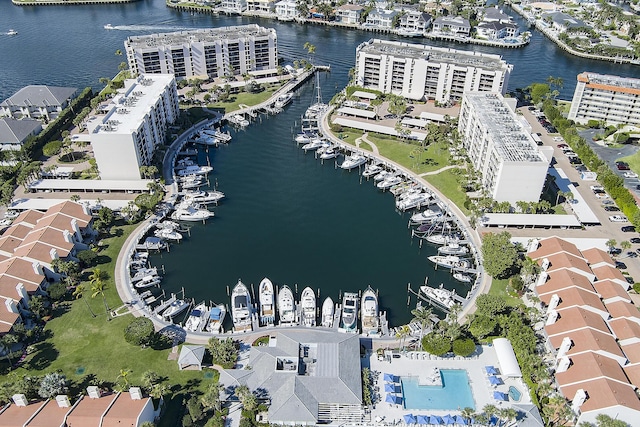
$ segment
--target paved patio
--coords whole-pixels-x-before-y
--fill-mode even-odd
[[[420,415],[437,415],[441,417],[448,414],[454,416],[460,414],[460,410],[451,410],[433,409],[429,410],[411,409],[405,409],[403,404],[393,404],[385,402],[386,397],[384,375],[386,373],[401,377],[415,376],[422,376],[428,378],[434,373],[434,369],[461,369],[467,372],[474,402],[476,413],[482,412],[483,407],[489,403],[499,408],[508,407],[513,403],[522,404],[531,404],[527,386],[518,378],[507,378],[501,375],[499,362],[494,348],[487,346],[479,347],[475,354],[467,358],[458,357],[440,358],[425,352],[410,351],[397,357],[388,357],[380,360],[375,352],[371,353],[370,357],[363,360],[363,366],[368,367],[374,372],[376,402],[371,415],[371,421],[376,420],[377,425],[391,425],[403,423],[403,416],[407,414]],[[498,402],[493,397],[494,390],[508,394],[510,385],[516,387],[521,393],[521,398],[519,402]],[[490,384],[484,367],[489,365],[494,366],[497,370],[503,384],[495,386]]]

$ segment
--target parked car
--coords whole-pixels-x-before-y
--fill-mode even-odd
[[[590,189],[595,192],[598,191],[604,192],[605,190],[603,186],[601,185],[592,185],[591,184]]]
[[[616,261],[615,263],[615,267],[619,269],[627,269],[627,267],[625,263],[624,262]]]
[[[629,239],[630,243],[636,244],[640,244],[640,237],[634,237],[634,238]]]
[[[634,277],[629,276],[625,276],[625,279],[628,283],[633,285],[635,282],[636,281],[632,278]]]
[[[630,171],[628,171],[623,174],[625,178],[638,178],[638,174],[634,172]]]
[[[628,164],[625,162],[619,161],[615,163],[618,170],[628,170],[630,169]]]
[[[629,226],[625,226],[621,227],[621,231],[624,232],[635,232],[636,230],[634,226],[632,225],[627,225]]]
[[[529,106],[528,109],[530,111],[534,111],[536,110],[535,106]]]
[[[628,222],[628,218],[626,216],[622,215],[612,215],[607,218],[612,222]],[[624,229],[623,231],[625,231]]]
[[[564,143],[559,143],[561,144],[557,144],[557,147],[561,149],[565,149],[570,147],[568,145]]]
[[[564,141],[563,137],[559,136],[555,136],[557,137],[553,137],[553,141],[560,142],[564,142]]]
[[[626,256],[630,258],[634,258],[638,257],[638,254],[636,252],[632,251],[628,251],[626,254]]]
[[[612,255],[617,255],[621,254],[622,250],[621,248],[617,248],[613,247],[614,248],[609,249],[609,254]]]
[[[609,205],[604,207],[604,210],[610,212],[618,212],[621,210],[616,206]]]

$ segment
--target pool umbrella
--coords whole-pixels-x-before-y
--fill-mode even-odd
[[[485,365],[485,369],[487,373],[487,374],[494,375],[498,373],[494,366],[490,365],[486,366]]]
[[[395,376],[391,374],[385,373],[384,372],[383,380],[385,381],[392,382],[396,382]]]
[[[493,394],[493,398],[500,401],[505,401],[507,400],[507,396],[505,393],[498,391],[494,391]]]
[[[432,414],[429,418],[429,424],[434,425],[438,425],[442,424],[442,420],[439,416],[433,415]]]
[[[410,414],[407,414],[403,416],[404,423],[407,424],[415,424],[416,422],[416,418],[414,415]]]
[[[387,394],[386,397],[385,402],[390,403],[397,404],[398,402],[398,397],[392,394]]]
[[[443,423],[447,425],[450,425],[455,424],[455,420],[451,415],[447,414],[442,419]]]
[[[489,425],[495,425],[493,426],[497,425],[498,421],[498,418],[494,416],[491,416],[490,420],[489,421]]]
[[[385,386],[384,392],[394,393],[398,392],[396,387],[395,384],[386,383]]]
[[[417,424],[422,425],[430,424],[429,423],[429,416],[419,415],[417,417]]]
[[[492,385],[499,385],[503,383],[501,379],[498,377],[494,375],[492,375],[488,377],[489,381]]]
[[[465,418],[464,418],[460,415],[456,415],[455,418],[455,423],[459,425],[466,425],[467,423]]]

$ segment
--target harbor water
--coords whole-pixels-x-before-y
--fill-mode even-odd
[[[215,169],[209,180],[228,196],[215,211],[216,217],[205,225],[194,224],[190,237],[167,252],[153,257],[152,263],[166,267],[162,288],[174,293],[184,288],[189,299],[229,303],[227,291],[240,279],[249,286],[267,276],[277,285],[288,284],[298,295],[306,285],[320,291],[319,305],[326,295],[338,302],[341,292],[363,290],[369,285],[379,290],[381,308],[388,311],[392,327],[407,322],[411,317],[407,301],[407,282],[415,291],[428,275],[430,285],[436,286],[443,282],[464,296],[469,287],[453,281],[447,269],[436,270],[426,257],[437,252],[427,244],[420,250],[417,240],[412,240],[407,225],[409,215],[395,211],[393,195],[380,192],[357,173],[335,169],[333,161],[323,163],[296,147],[291,135],[298,130],[301,113],[313,102],[314,90],[310,83],[299,90],[294,101],[281,115],[261,118],[244,131],[234,132],[232,143],[200,155],[200,162],[209,161]],[[167,8],[163,0],[146,0],[129,4],[55,7],[17,7],[6,1],[0,4],[0,99],[5,99],[21,87],[30,84],[98,87],[98,78],[113,76],[126,57],[115,54],[127,36],[205,27],[255,23],[277,29],[279,54],[287,62],[309,58],[302,45],[308,41],[316,46],[315,63],[331,66],[331,73],[321,73],[320,83],[325,101],[347,84],[349,69],[354,66],[356,45],[373,37],[398,39],[394,36],[321,26],[303,25],[260,19],[192,14]],[[568,55],[534,30],[531,44],[521,49],[506,49],[428,42],[433,45],[500,54],[515,67],[507,88],[523,87],[551,76],[563,77],[565,84],[560,98],[571,99],[577,73],[588,71],[630,76],[638,73],[634,66],[592,61]],[[18,36],[4,35],[10,29],[16,29]],[[110,24],[116,29],[104,30],[104,24]]]

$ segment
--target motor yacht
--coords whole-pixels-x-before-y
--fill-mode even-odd
[[[177,176],[182,177],[193,175],[205,175],[212,171],[214,167],[208,166],[191,165],[177,171]]]
[[[133,284],[135,288],[139,289],[143,289],[159,285],[162,279],[160,276],[156,275],[147,275]]]
[[[340,153],[338,147],[334,146],[328,146],[320,155],[320,159],[325,160],[333,159],[337,157]],[[319,148],[318,152],[321,150]]]
[[[302,318],[302,325],[311,327],[316,326],[316,297],[314,292],[312,288],[307,287],[302,291],[300,303]]]
[[[399,210],[404,211],[415,208],[419,208],[424,205],[429,203],[431,198],[430,194],[419,192],[421,193],[413,193],[396,201],[396,206]]]
[[[434,209],[430,208],[418,213],[413,214],[410,219],[411,224],[424,224],[432,222],[436,219],[442,217],[442,211],[437,208]]]
[[[248,126],[251,123],[244,116],[239,114],[235,114],[228,117],[228,121],[234,125],[238,126],[243,128]]]
[[[176,162],[176,166],[174,168],[176,171],[184,169],[189,166],[197,166],[197,164],[190,158],[184,158],[182,159],[181,159]]]
[[[345,157],[343,162],[340,166],[342,169],[349,170],[359,167],[367,162],[367,158],[360,154],[355,153]]]
[[[231,309],[234,328],[234,332],[252,331],[252,306],[250,293],[245,285],[239,280],[233,289],[231,297]]]
[[[231,141],[232,138],[229,132],[223,132],[217,129],[214,133],[214,137],[218,140],[223,143],[227,143]]]
[[[361,312],[362,334],[375,334],[379,332],[379,315],[378,298],[374,290],[370,286],[362,293],[361,304]]]
[[[260,323],[264,326],[272,326],[275,321],[275,311],[274,288],[272,282],[268,278],[264,278],[259,285],[259,299]]]
[[[132,274],[131,278],[131,282],[134,283],[144,279],[145,277],[150,276],[155,276],[158,274],[157,269],[156,267],[152,267],[150,268],[144,268],[132,269],[133,276]]]
[[[326,297],[322,305],[321,322],[322,327],[331,328],[333,327],[333,325],[335,308],[334,303],[331,297]]]
[[[366,166],[362,174],[363,177],[367,178],[372,177],[383,171],[383,167],[377,164],[371,163]]]
[[[473,280],[471,276],[463,273],[457,272],[453,274],[453,278],[463,283],[469,283]]]
[[[209,314],[209,311],[206,303],[202,302],[195,307],[191,312],[188,317],[185,323],[184,329],[193,332],[202,331],[207,322]]]
[[[393,171],[382,170],[374,176],[374,180],[375,182],[379,182],[392,177],[396,175],[397,174]]]
[[[226,306],[223,304],[219,304],[213,307],[212,307],[209,313],[209,317],[206,329],[208,331],[215,334],[223,332],[223,324],[227,313]]]
[[[301,133],[297,134],[295,138],[293,139],[299,144],[305,144],[319,137],[316,133],[304,132]]]
[[[174,241],[178,242],[182,240],[183,236],[182,234],[175,230],[167,228],[162,228],[154,231],[154,235],[164,240]]]
[[[198,188],[207,183],[203,180],[202,176],[191,175],[186,177],[180,178],[180,184],[183,190],[184,189],[193,189]]]
[[[194,203],[206,204],[217,203],[225,197],[224,193],[219,191],[204,191],[201,190],[197,191],[193,191],[184,193],[184,200]]]
[[[190,306],[187,302],[181,299],[177,299],[171,303],[169,307],[165,309],[162,313],[162,317],[166,319],[171,319],[187,309]]]
[[[104,29],[111,30],[115,29],[115,28],[112,24],[108,23],[103,26]]]
[[[420,286],[420,290],[429,300],[446,309],[450,309],[456,302],[454,298],[456,294],[453,290],[444,289],[442,284],[439,288],[435,288],[425,285]]]
[[[316,138],[310,142],[306,144],[305,144],[301,147],[305,152],[309,151],[313,151],[318,149],[322,147],[327,147],[331,144],[328,141],[320,139],[321,138]]]
[[[402,182],[402,178],[399,176],[392,176],[381,181],[376,184],[377,188],[383,190],[389,189],[389,188]]]
[[[343,296],[342,305],[342,313],[341,318],[342,324],[342,328],[348,331],[354,331],[357,329],[358,307],[358,294],[349,292],[345,292]]]
[[[427,257],[430,261],[441,267],[452,269],[464,269],[469,268],[469,261],[454,255],[443,255],[445,256],[437,255]]]
[[[290,325],[295,323],[296,317],[294,299],[293,294],[291,290],[287,285],[283,285],[279,290],[277,303],[280,322],[281,325]]]
[[[194,139],[194,142],[199,145],[213,146],[217,146],[218,144],[218,140],[214,137],[212,135],[206,134],[202,134],[200,135]]]
[[[182,202],[176,208],[176,210],[172,213],[171,218],[175,220],[191,222],[204,221],[214,216],[214,213],[206,209],[199,208],[191,204]]]
[[[276,108],[283,108],[290,103],[293,97],[293,93],[288,92],[277,97],[275,102],[274,105]]]
[[[438,248],[438,252],[442,254],[451,255],[463,255],[468,253],[469,249],[467,246],[461,245],[456,241],[450,241],[445,245]]]
[[[11,36],[17,35],[19,33],[15,30],[13,29],[10,29],[6,34],[6,35]]]

